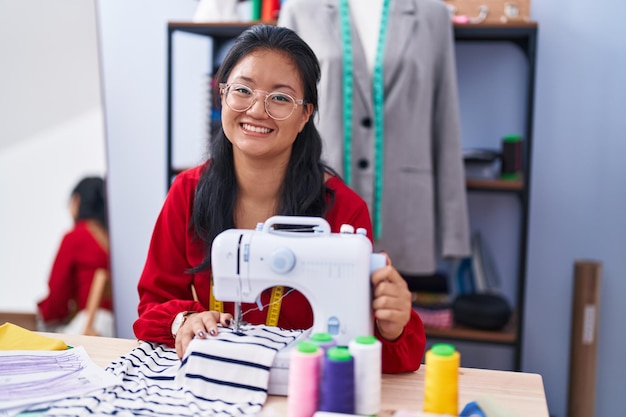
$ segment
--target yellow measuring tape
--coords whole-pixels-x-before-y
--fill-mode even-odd
[[[284,290],[284,286],[273,286],[271,297],[268,314],[266,320],[266,325],[271,326],[277,326],[281,307]]]
[[[269,308],[266,320],[266,325],[271,326],[277,326],[281,308],[283,294],[284,294],[284,286],[276,286],[272,288],[271,300],[270,298]],[[222,312],[224,311],[223,302],[216,299],[213,294],[213,280],[211,280],[211,288],[209,304],[209,310]]]
[[[209,310],[222,312],[224,311],[222,302],[216,299],[215,299],[213,291],[213,281],[211,278],[211,287],[209,305]]]

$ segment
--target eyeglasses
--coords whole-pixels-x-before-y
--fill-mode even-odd
[[[220,91],[224,96],[226,103],[231,110],[238,112],[244,112],[250,109],[256,101],[256,93],[265,93],[265,111],[273,120],[284,120],[290,117],[297,106],[305,104],[306,100],[297,100],[288,94],[280,92],[268,92],[261,90],[254,90],[247,86],[242,84],[233,84],[219,83]]]

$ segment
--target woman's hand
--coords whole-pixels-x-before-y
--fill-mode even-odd
[[[377,326],[382,336],[386,339],[392,341],[401,336],[405,326],[408,322],[410,318],[412,306],[412,297],[405,280],[391,264],[389,257],[387,255],[387,265],[377,270],[372,274],[371,278],[373,286],[373,308]]]
[[[227,313],[221,313],[217,311],[205,311],[203,312],[193,313],[188,316],[185,321],[176,334],[175,341],[175,346],[177,355],[181,360],[190,342],[194,337],[205,338],[218,335],[218,323],[228,328],[233,318],[231,314]]]

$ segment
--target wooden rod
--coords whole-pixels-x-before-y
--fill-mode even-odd
[[[572,309],[572,321],[570,351],[568,410],[568,417],[589,417],[595,415],[596,356],[597,352],[597,328],[599,312],[601,276],[602,266],[600,262],[589,260],[577,260],[574,266],[574,287]]]

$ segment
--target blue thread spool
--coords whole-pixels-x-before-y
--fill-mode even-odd
[[[354,414],[355,410],[355,392],[354,369],[354,360],[347,347],[333,347],[328,350],[324,360],[323,371],[320,386],[320,394],[319,411]]]

